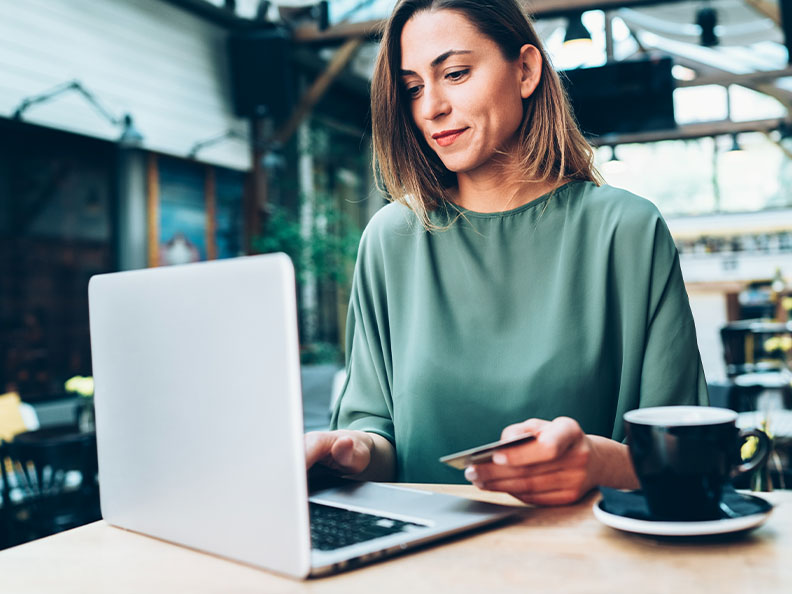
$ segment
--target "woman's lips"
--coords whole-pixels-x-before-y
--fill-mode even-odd
[[[450,145],[463,133],[468,129],[464,128],[462,129],[450,130],[441,132],[431,136],[436,141],[438,145],[442,147],[446,147]]]

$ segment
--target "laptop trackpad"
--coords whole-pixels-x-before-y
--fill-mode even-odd
[[[311,492],[309,499],[313,502],[337,506],[366,513],[390,515],[429,526],[435,524],[440,517],[455,507],[466,508],[468,503],[474,503],[464,499],[447,497],[431,492],[393,485],[348,480],[324,489]],[[454,511],[463,512],[463,508]]]

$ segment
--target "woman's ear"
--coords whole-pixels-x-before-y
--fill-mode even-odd
[[[520,68],[520,88],[521,96],[524,100],[531,96],[540,82],[542,70],[542,56],[539,50],[533,45],[526,44],[521,47],[518,61]]]

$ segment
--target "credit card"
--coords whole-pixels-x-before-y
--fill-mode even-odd
[[[447,455],[440,458],[439,461],[458,469],[464,470],[467,466],[491,462],[492,456],[496,451],[519,444],[528,442],[536,438],[534,434],[526,434],[505,440],[501,440]]]

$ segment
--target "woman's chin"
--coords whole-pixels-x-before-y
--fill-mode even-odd
[[[453,173],[458,174],[463,174],[474,170],[478,168],[481,164],[472,162],[466,159],[458,159],[450,158],[444,159],[440,159],[446,168]]]
[[[472,163],[467,161],[463,163],[458,161],[452,162],[446,162],[442,162],[449,171],[457,175],[479,175],[487,173],[493,173],[497,171],[502,171],[502,165],[489,161]]]

